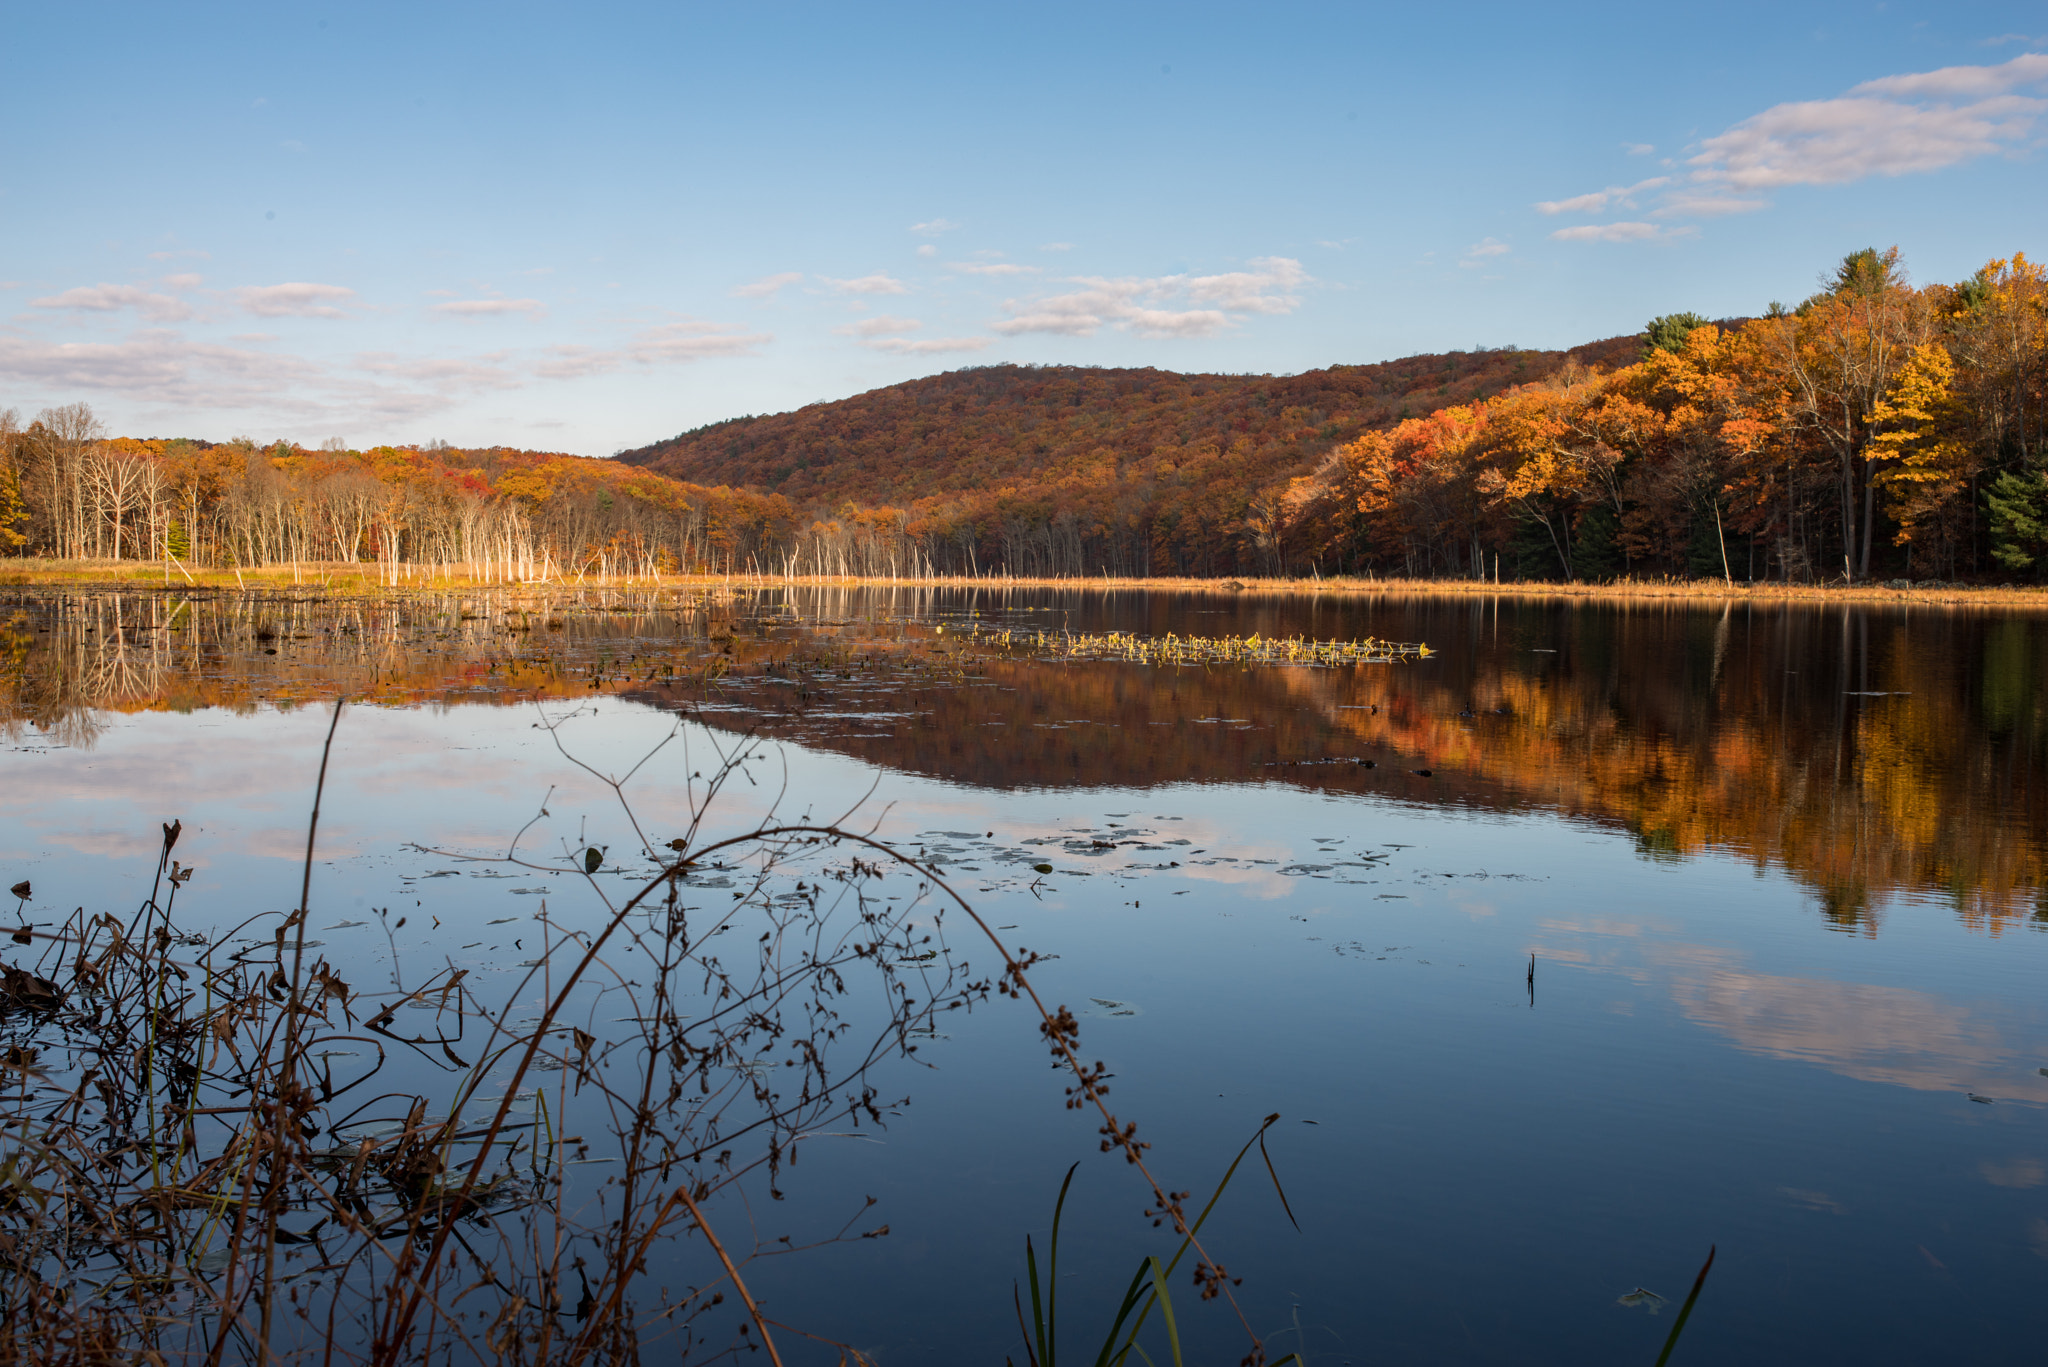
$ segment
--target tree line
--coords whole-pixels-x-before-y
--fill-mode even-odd
[[[2021,254],[1993,261],[1961,283],[1914,286],[1894,250],[1847,255],[1806,301],[1741,320],[1662,315],[1641,333],[1559,353],[1499,347],[1279,377],[1011,366],[969,368],[786,414],[714,424],[608,461],[506,448],[382,446],[365,451],[110,437],[82,403],[43,411],[29,424],[0,411],[0,551],[70,558],[171,558],[221,566],[359,560],[501,578],[705,572],[879,577],[1324,574],[1586,580],[1669,575],[1746,580],[2040,577],[2048,566],[2048,272]]]
[[[462,449],[441,445],[309,450],[292,444],[110,437],[86,404],[46,409],[25,427],[13,410],[0,411],[0,550],[66,559],[144,559],[212,566],[261,566],[300,562],[374,562],[390,575],[455,573],[490,580],[745,571],[784,556],[794,518],[786,499],[743,490],[698,487],[612,462],[508,448]]]
[[[2048,272],[2022,255],[1993,261],[1958,285],[1911,286],[1894,250],[1851,253],[1801,305],[1720,327],[1689,313],[1656,318],[1645,332],[1642,360],[1605,372],[1576,366],[1481,402],[1445,408],[1345,444],[1314,474],[1289,483],[1286,524],[1302,552],[1344,564],[1410,573],[1583,579],[1650,573],[1741,579],[2033,576],[2048,568]]]

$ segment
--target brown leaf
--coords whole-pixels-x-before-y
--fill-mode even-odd
[[[32,895],[31,882],[27,879],[13,885],[10,889],[11,894],[22,900],[27,900]]]
[[[0,965],[0,994],[14,1004],[32,1010],[49,1010],[61,1004],[64,995],[57,984],[45,978],[5,965]]]

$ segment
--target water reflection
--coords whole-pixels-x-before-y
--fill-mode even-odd
[[[2017,922],[2048,927],[2043,835],[2048,831],[2048,737],[2041,683],[2048,674],[2048,621],[1951,609],[1458,599],[1240,599],[1229,596],[769,588],[676,593],[456,594],[341,601],[278,595],[19,594],[0,602],[0,716],[13,738],[90,745],[99,711],[294,704],[341,694],[390,703],[494,702],[612,693],[907,772],[997,790],[1259,781],[1429,806],[1546,810],[1629,830],[1646,858],[1679,860],[1714,848],[1791,871],[1834,925],[1873,934],[1898,898],[1935,898],[1992,935]],[[1035,659],[963,639],[962,627],[990,626],[1427,641],[1437,652],[1424,662],[1325,668],[1212,668]]]
[[[1547,921],[1540,953],[1544,960],[1626,977],[1676,1005],[1685,1018],[1720,1035],[1747,1053],[1821,1066],[1841,1076],[1914,1090],[1949,1094],[1972,1093],[1991,1099],[2048,1102],[2048,1079],[2026,1064],[2031,1038],[2021,1042],[2008,1037],[2013,1028],[2030,1037],[2026,1023],[2007,1018],[2002,1025],[1983,1012],[1950,997],[1912,988],[1761,971],[1750,963],[1748,952],[1731,946],[1690,943],[1671,938],[1662,926],[1601,918]]]
[[[1725,1255],[1687,1342],[1708,1360],[1935,1362],[1967,1340],[1973,1361],[2033,1362],[2048,1324],[2030,1289],[2048,1242],[2039,1120],[2048,1095],[2039,936],[1986,934],[2030,921],[2040,851],[2039,622],[2026,618],[1386,600],[1341,602],[1076,596],[768,594],[315,600],[177,595],[19,597],[0,606],[0,693],[14,744],[0,798],[10,860],[50,906],[120,906],[136,833],[182,815],[201,893],[224,912],[293,905],[324,718],[301,703],[342,691],[393,704],[350,711],[323,809],[315,927],[358,985],[445,958],[487,989],[517,974],[541,908],[533,875],[463,873],[413,844],[494,853],[544,805],[534,845],[637,849],[593,776],[570,766],[515,704],[538,696],[571,722],[571,752],[603,772],[625,772],[683,711],[688,752],[642,772],[635,804],[660,835],[684,820],[683,783],[716,741],[750,728],[792,740],[725,814],[743,830],[772,802],[839,812],[871,792],[882,835],[937,862],[1007,934],[1058,954],[1041,968],[1176,1173],[1213,1179],[1259,1115],[1285,1112],[1274,1155],[1306,1228],[1233,1193],[1217,1222],[1259,1329],[1329,1326],[1355,1361],[1652,1361],[1669,1322],[1614,1305],[1632,1286],[1682,1293],[1708,1241]],[[1068,1213],[1077,1308],[1121,1286],[1144,1238],[1120,1162],[1093,1163],[1094,1131],[1061,1108],[1033,1029],[1005,1004],[954,1019],[919,1054],[915,1100],[878,1138],[809,1148],[768,1234],[838,1227],[841,1195],[877,1195],[898,1233],[832,1263],[777,1262],[766,1289],[805,1321],[912,1364],[1018,1356],[1009,1289],[1026,1229],[1039,1239],[1067,1163],[1086,1157]],[[1429,663],[1343,670],[1177,670],[1031,660],[960,642],[974,623],[1427,640]],[[564,926],[596,905],[562,888],[547,909]],[[696,886],[708,911],[744,889],[719,875]],[[244,710],[123,720],[114,711],[211,706]],[[1880,915],[1909,900],[1934,900],[1952,913]],[[413,918],[388,942],[376,907]]]

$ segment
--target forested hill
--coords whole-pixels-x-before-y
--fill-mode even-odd
[[[1411,357],[1379,364],[1342,366],[1291,376],[1184,374],[1161,370],[999,365],[954,371],[776,415],[738,418],[620,454],[618,459],[693,483],[748,487],[782,494],[798,507],[835,511],[845,503],[911,508],[938,497],[1008,492],[1015,498],[1065,507],[1059,488],[1104,477],[1127,479],[1157,460],[1184,474],[1199,466],[1250,495],[1312,470],[1330,450],[1369,431],[1545,378],[1570,363],[1605,369],[1637,360],[1643,344],[1638,335],[1613,338],[1564,352],[1493,349]]]

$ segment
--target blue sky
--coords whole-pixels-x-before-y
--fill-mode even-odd
[[[10,73],[0,85],[0,409],[86,401],[121,434],[510,444],[599,455],[741,413],[778,411],[964,365],[1017,361],[1280,373],[1479,345],[1562,346],[1635,329],[1658,312],[1736,314],[1803,297],[1845,251],[1898,244],[1916,280],[1957,280],[1993,256],[2048,253],[2048,9],[2031,4],[1416,5],[534,5],[14,5],[0,22]]]

